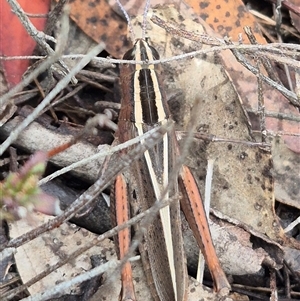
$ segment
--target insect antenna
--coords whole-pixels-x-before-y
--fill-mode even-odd
[[[121,3],[120,0],[116,0],[116,2],[121,10],[128,24],[130,34],[133,44],[136,38],[135,37],[135,36],[132,23],[131,24],[131,20],[127,12]]]
[[[124,7],[121,3],[120,0],[116,0],[116,2],[121,10],[128,24],[130,35],[133,42],[136,40],[135,36],[132,23],[130,18],[127,12]],[[150,6],[150,0],[146,0],[145,6],[143,14],[142,33],[142,39],[145,39],[146,34],[147,20],[147,16]]]
[[[146,32],[147,22],[147,15],[149,10],[150,4],[150,0],[147,0],[145,6],[143,16],[142,32],[142,39],[145,39]]]

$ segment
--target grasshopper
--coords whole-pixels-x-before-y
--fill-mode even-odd
[[[188,284],[186,262],[181,229],[180,206],[192,230],[206,261],[212,276],[215,290],[219,292],[229,290],[230,286],[220,264],[213,245],[208,224],[199,189],[190,169],[182,164],[178,173],[178,181],[171,182],[177,160],[180,156],[179,146],[174,131],[164,135],[160,143],[145,152],[142,158],[132,163],[128,174],[120,174],[116,177],[111,194],[111,204],[113,220],[117,224],[122,224],[129,219],[132,211],[139,212],[149,209],[156,201],[160,201],[170,198],[177,198],[170,205],[163,208],[150,224],[144,232],[144,241],[139,247],[144,268],[150,290],[155,300],[161,300],[180,301],[187,300],[187,292]],[[135,64],[124,64],[120,65],[121,106],[114,144],[122,143],[141,135],[156,127],[164,125],[172,120],[166,97],[166,92],[162,83],[160,66],[147,63],[159,59],[159,54],[150,44],[143,34],[142,38],[136,40],[133,47],[124,54],[123,59],[140,62]],[[132,273],[130,263],[126,263],[121,271],[122,287],[121,300],[136,300],[132,278]],[[131,238],[129,228],[119,232],[116,242],[118,246],[120,260],[124,257],[129,249]],[[126,12],[122,9],[128,21],[129,17]],[[149,6],[149,1],[146,2],[146,11]],[[168,193],[163,192],[168,187]],[[179,189],[182,195],[179,199]]]

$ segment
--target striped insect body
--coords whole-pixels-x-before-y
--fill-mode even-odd
[[[191,172],[184,166],[178,172],[179,186],[174,175],[176,159],[180,154],[175,132],[165,134],[160,142],[153,148],[145,151],[143,158],[133,163],[126,177],[119,175],[116,180],[114,185],[112,201],[114,203],[112,215],[117,224],[123,223],[130,218],[129,202],[132,208],[144,211],[152,207],[156,201],[162,201],[170,198],[174,199],[170,205],[160,209],[159,214],[152,219],[144,230],[144,243],[139,247],[147,279],[153,298],[162,301],[182,301],[187,300],[188,281],[186,264],[181,227],[179,193],[178,188],[182,188],[185,200],[181,202],[183,210],[208,263],[217,290],[230,287],[217,259],[212,243],[208,225],[199,190]],[[121,102],[121,108],[119,116],[118,129],[115,135],[115,143],[121,143],[145,133],[154,128],[165,124],[171,120],[164,88],[160,75],[160,66],[150,62],[159,59],[159,53],[150,45],[148,40],[144,38],[136,39],[134,46],[126,52],[123,58],[127,60],[135,60],[137,64],[124,64],[120,66]],[[131,266],[126,264],[122,272],[122,300],[135,299],[131,273]],[[126,229],[120,232],[116,240],[120,250],[119,255],[122,260],[129,248],[130,238],[130,230]],[[139,224],[134,229],[139,232]],[[214,258],[209,262],[209,255]],[[128,187],[128,191],[123,187]]]

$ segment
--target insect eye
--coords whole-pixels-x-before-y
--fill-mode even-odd
[[[154,60],[159,60],[160,58],[160,57],[157,51],[154,47],[150,46],[149,47],[151,50],[153,57]]]
[[[130,49],[124,54],[123,59],[126,60],[135,60],[135,48],[132,48]]]

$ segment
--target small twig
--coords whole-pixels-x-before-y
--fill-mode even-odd
[[[276,0],[276,5],[274,2],[273,6],[273,10],[274,16],[276,22],[276,26],[275,26],[277,34],[281,36],[280,34],[280,30],[282,23],[282,19],[281,6],[282,8],[281,0]]]
[[[282,84],[279,78],[276,73],[275,73],[270,61],[265,55],[261,56],[257,56],[258,58],[262,63],[267,72],[269,77],[276,82],[281,85],[283,85]],[[254,45],[258,45],[258,43],[254,34],[253,33],[251,28],[247,26],[243,28],[250,42]]]
[[[276,89],[284,96],[294,105],[298,107],[300,106],[300,102],[295,93],[285,88],[284,86],[280,85],[271,79],[262,74],[261,75],[261,79],[266,83],[272,87]],[[257,76],[260,72],[258,69],[251,65],[239,51],[235,49],[232,49],[232,51],[238,61],[246,68],[255,75]]]
[[[37,30],[30,20],[26,15],[24,11],[18,3],[14,0],[7,0],[8,2],[11,6],[13,11],[19,19],[22,24],[28,33],[35,41],[42,51],[49,55],[53,55],[54,51],[46,41],[46,40],[50,40],[54,43],[59,43],[60,41],[42,32]],[[67,65],[60,59],[58,59],[58,61],[65,73],[69,73],[69,69]],[[67,11],[67,7],[64,15],[66,16],[62,18],[62,25],[62,26],[66,26],[63,23],[68,23],[69,25],[69,20]],[[66,42],[65,36],[67,36],[66,32],[64,32],[65,34],[62,39],[60,39],[65,46]],[[77,82],[75,78],[73,76],[72,80],[73,84]],[[68,34],[68,29],[67,32]]]
[[[292,57],[296,57],[300,54],[296,52],[300,50],[300,45],[294,44],[271,43],[264,45],[238,44],[234,44],[215,46],[206,49],[202,49],[179,55],[168,58],[163,58],[159,60],[145,62],[141,61],[128,60],[107,58],[102,58],[100,57],[94,58],[92,62],[98,62],[96,63],[106,64],[107,67],[111,67],[110,63],[117,64],[155,64],[153,65],[159,64],[166,63],[179,60],[192,58],[198,56],[205,55],[212,52],[219,52],[224,50],[228,50],[236,49],[242,51],[248,51],[250,55],[252,53],[258,54],[262,52],[266,55],[274,54],[274,59],[278,59],[278,62],[283,62],[280,60],[288,60],[288,58],[284,58],[279,56],[285,54],[291,57],[292,63],[289,64],[296,68],[300,68],[300,63],[297,59],[293,60]],[[0,56],[0,60],[28,59],[42,59],[46,56],[25,56],[27,57],[19,56],[8,57],[6,56]],[[86,56],[85,54],[70,54],[68,55],[62,55],[62,58],[67,59],[69,58],[74,59],[82,58]]]
[[[248,141],[236,139],[224,138],[218,137],[214,135],[195,132],[195,133],[191,134],[193,135],[193,138],[200,139],[207,141],[222,143],[228,143],[243,144],[252,147],[265,147],[269,148],[272,146],[268,143],[256,142],[252,141]],[[176,131],[176,135],[178,140],[182,140],[182,136],[189,134],[188,132],[184,131]]]
[[[105,86],[97,82],[93,81],[90,79],[82,75],[78,76],[78,77],[81,81],[86,83],[96,88],[104,91],[105,92],[113,94],[113,91]]]
[[[275,5],[274,3],[273,6],[274,17],[276,21],[276,27],[275,25],[278,41],[282,43],[283,43],[282,35],[281,32],[282,18],[282,14],[281,10],[282,6],[282,2],[281,0],[277,0]],[[294,91],[294,89],[291,78],[290,72],[288,66],[284,64],[283,66],[285,71],[286,76],[290,90],[293,91]]]
[[[19,19],[24,27],[28,33],[43,50],[49,55],[53,55],[54,51],[45,40],[46,40],[46,35],[42,32],[37,30],[28,17],[17,1],[13,0],[7,0],[7,1],[10,5],[11,6],[13,11]],[[47,39],[52,41],[52,42],[56,43],[58,41],[52,37],[47,36]]]
[[[207,220],[209,220],[209,216],[211,200],[212,189],[213,171],[214,163],[215,159],[209,159],[207,163],[207,172],[205,182],[205,188],[204,205],[205,211],[207,218]],[[205,262],[204,257],[200,249],[199,252],[198,266],[197,273],[197,278],[196,278],[198,282],[203,283],[204,270],[205,266]]]
[[[300,16],[300,10],[299,6],[291,2],[292,1],[283,0],[282,3],[282,5],[286,7],[287,9],[296,14],[299,16]],[[267,0],[270,2],[275,4],[276,2],[277,4],[277,0]]]
[[[278,301],[278,292],[276,282],[276,274],[275,269],[270,269],[270,286],[271,292],[270,301]]]
[[[112,83],[114,83],[117,77],[101,73],[88,70],[81,70],[78,75],[83,75],[89,78],[92,78],[101,81]]]
[[[9,149],[10,159],[10,163],[9,170],[12,172],[16,172],[18,170],[17,153],[15,148],[14,147],[10,147]]]
[[[96,56],[100,52],[104,49],[105,45],[102,43],[100,43],[89,52],[88,55],[83,58],[63,79],[59,81],[55,87],[45,98],[25,120],[15,129],[13,131],[7,139],[3,143],[0,147],[0,155],[4,154],[3,153],[12,142],[16,140],[19,134],[33,121],[40,115],[40,113],[50,102],[60,91],[66,87],[71,80],[73,76],[77,74],[80,70],[88,64],[92,57]]]
[[[69,292],[70,288],[70,287],[81,284],[85,281],[89,280],[103,273],[108,270],[116,269],[119,265],[120,263],[116,260],[110,260],[110,261],[95,268],[85,273],[79,275],[68,281],[65,281],[55,285],[54,287],[40,293],[38,293],[32,296],[23,299],[21,300],[28,301],[40,301],[47,300],[60,297],[61,296],[66,292]]]
[[[98,101],[96,102],[95,103],[95,107],[99,109],[103,109],[104,110],[106,108],[114,110],[120,110],[121,106],[120,103],[117,103],[105,101]]]
[[[0,60],[6,61],[9,60],[40,60],[49,58],[47,56],[35,55],[30,55],[28,56],[0,56]]]
[[[300,277],[298,275],[291,266],[286,260],[283,260],[284,265],[285,265],[291,274],[300,285]]]
[[[257,18],[259,19],[259,24],[258,22],[259,27],[262,32],[264,36],[266,36],[268,40],[269,40],[273,43],[275,42],[275,38],[270,34],[268,30],[263,27],[262,24],[265,24],[269,26],[276,26],[276,22],[271,18],[258,11],[251,9],[249,9],[249,12]],[[281,26],[284,31],[289,33],[289,34],[294,36],[298,38],[300,38],[300,35],[299,35],[297,30],[294,28],[287,25],[282,24]]]
[[[300,137],[300,135],[299,131],[295,132],[282,131],[278,130],[275,131],[269,130],[267,132],[268,136],[269,134],[275,136],[289,136]],[[253,132],[258,132],[254,130]]]
[[[45,30],[45,33],[50,34],[51,34],[54,28],[56,23],[63,11],[65,4],[69,1],[67,0],[59,0],[52,11],[49,12]]]
[[[114,179],[117,174],[130,165],[132,161],[137,159],[142,156],[143,152],[148,149],[152,147],[159,142],[165,133],[170,130],[172,124],[168,123],[167,122],[166,126],[160,127],[152,134],[147,141],[147,145],[144,143],[139,145],[125,155],[121,157],[120,162],[112,162],[112,164],[100,178],[76,200],[62,214],[58,216],[46,223],[35,229],[0,246],[0,251],[7,247],[18,247],[40,235],[58,226],[67,220],[71,218],[85,206],[86,207],[90,205],[93,201],[110,183]]]
[[[261,73],[259,73],[257,77],[258,85],[258,112],[260,124],[260,128],[262,140],[262,141],[264,144],[267,140],[267,132],[266,128],[265,111],[265,107],[262,82],[261,75]],[[259,70],[259,67],[258,68]]]
[[[285,291],[285,295],[287,298],[291,298],[291,293],[290,280],[289,271],[286,265],[283,266],[284,279]]]
[[[265,116],[268,117],[276,118],[282,120],[288,120],[298,122],[300,122],[300,117],[293,115],[281,113],[269,111],[265,111]],[[248,109],[247,107],[247,112],[250,112],[254,114],[257,114],[257,111],[252,109]]]
[[[41,112],[41,115],[45,112],[51,108],[55,107],[56,106],[64,101],[69,98],[73,96],[74,96],[85,87],[86,87],[87,84],[83,83],[84,84],[80,84],[68,93],[62,97],[54,101]]]
[[[5,158],[1,160],[0,161],[0,167],[4,166],[11,163],[9,162],[11,161],[10,158]],[[22,156],[17,156],[16,160],[18,161],[23,160],[28,160],[29,156],[27,155],[20,155]]]
[[[114,153],[129,147],[140,142],[140,141],[149,139],[156,131],[156,129],[153,129],[142,135],[132,139],[123,143],[110,148],[109,150],[104,152],[100,152],[94,155],[74,163],[59,170],[51,174],[44,178],[39,181],[39,185],[42,185],[50,181],[59,176],[77,168],[97,159],[111,155]]]
[[[29,17],[30,18],[46,18],[48,17],[48,13],[44,14],[40,14],[26,13],[25,11],[25,15]],[[52,38],[53,40],[53,37]]]
[[[299,224],[300,224],[300,215],[299,217],[287,226],[284,230],[285,234],[286,233],[290,231]]]
[[[71,260],[75,258],[101,242],[106,239],[110,238],[116,235],[122,230],[126,228],[130,227],[136,224],[146,217],[150,215],[155,216],[159,210],[169,205],[172,201],[172,199],[168,199],[160,202],[156,202],[154,206],[145,211],[140,213],[124,223],[115,227],[108,231],[96,237],[85,245],[69,255],[69,256],[53,265],[48,267],[48,268],[31,279],[26,283],[21,286],[14,289],[2,295],[3,301],[12,299],[14,297],[18,294],[42,279],[52,272],[64,265]],[[125,261],[123,259],[120,264]]]

